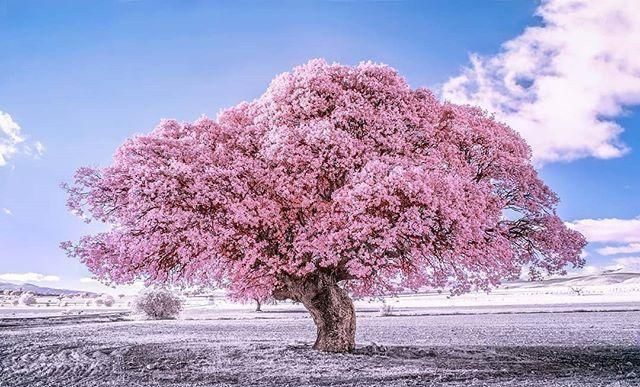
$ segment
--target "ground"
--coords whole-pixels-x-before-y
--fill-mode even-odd
[[[431,310],[401,310],[393,316],[381,317],[374,311],[360,308],[358,313],[357,350],[352,354],[325,354],[310,349],[316,330],[304,310],[292,308],[257,314],[246,309],[233,313],[228,311],[213,313],[197,309],[189,310],[178,320],[152,321],[132,320],[127,312],[102,311],[96,314],[72,314],[23,318],[18,315],[0,319],[0,386],[301,386],[629,386],[640,386],[640,312],[631,304],[587,312],[584,307],[541,313],[537,310],[492,310],[487,313],[456,310],[454,314],[440,314]]]

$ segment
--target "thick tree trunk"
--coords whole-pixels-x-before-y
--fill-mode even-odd
[[[280,289],[274,296],[281,299],[289,298],[302,303],[311,314],[317,329],[317,338],[313,348],[319,350],[329,352],[349,352],[355,349],[355,336],[356,322],[354,305],[347,292],[338,285],[334,278],[319,274],[297,281],[289,281],[285,289]]]
[[[256,303],[256,307],[255,311],[257,312],[261,312],[261,301],[259,299],[255,299]]]
[[[355,330],[356,324],[354,306],[349,296],[345,290],[336,285],[324,288],[317,294],[308,300],[302,300],[303,304],[311,314],[317,328],[317,338],[313,348],[318,350],[330,352],[349,352],[355,349]]]

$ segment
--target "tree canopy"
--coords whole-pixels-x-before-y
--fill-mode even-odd
[[[353,67],[315,60],[276,77],[261,97],[223,111],[216,120],[202,118],[190,124],[164,120],[151,133],[130,138],[116,152],[112,165],[102,168],[79,168],[71,185],[63,185],[68,192],[68,207],[79,216],[111,225],[107,231],[62,244],[70,256],[78,257],[99,277],[119,284],[141,278],[151,283],[204,284],[229,287],[235,295],[271,295],[284,289],[290,281],[319,273],[330,276],[355,295],[374,295],[424,287],[449,288],[455,293],[490,288],[503,279],[517,277],[525,266],[534,277],[542,273],[562,273],[567,264],[582,265],[581,250],[586,243],[582,235],[567,228],[556,214],[557,196],[542,182],[531,162],[531,150],[516,132],[478,108],[439,101],[428,89],[412,89],[392,67],[365,62]]]

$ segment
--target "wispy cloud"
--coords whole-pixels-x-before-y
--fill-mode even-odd
[[[34,145],[35,151],[38,156],[42,156],[44,154],[45,148],[44,144],[42,142],[38,141],[36,141]]]
[[[443,98],[454,102],[480,105],[520,132],[532,147],[535,159],[539,162],[576,159],[584,157],[611,158],[620,156],[629,151],[618,137],[623,130],[613,119],[624,114],[624,107],[640,104],[640,15],[635,2],[626,0],[593,1],[589,0],[545,0],[537,10],[543,25],[528,28],[519,36],[503,44],[501,52],[497,55],[485,57],[475,54],[470,55],[471,66],[444,84],[442,91]]]
[[[12,282],[24,283],[27,282],[56,282],[60,281],[60,277],[53,275],[47,275],[31,272],[26,273],[8,273],[0,274],[0,280]]]
[[[630,219],[608,218],[602,219],[582,219],[567,223],[567,226],[582,233],[589,242],[620,243],[627,243],[640,242],[640,218]]]
[[[7,164],[8,159],[19,153],[22,153],[37,158],[43,155],[45,148],[44,144],[40,141],[36,141],[32,144],[25,143],[26,138],[22,132],[20,125],[7,113],[0,110],[0,167]]]
[[[630,244],[619,246],[608,246],[596,250],[599,254],[607,256],[621,254],[640,253],[640,243],[630,243]],[[640,236],[637,238],[640,239]]]
[[[14,155],[18,150],[17,145],[24,141],[24,137],[21,134],[21,128],[12,118],[9,114],[2,111],[0,111],[0,166],[6,165],[7,159]]]
[[[13,216],[13,212],[8,208],[2,208],[1,211],[5,214],[9,216]]]

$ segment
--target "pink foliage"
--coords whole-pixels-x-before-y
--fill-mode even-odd
[[[73,185],[66,185],[69,209],[88,220],[93,219],[113,225],[109,231],[83,237],[78,243],[62,243],[70,256],[79,257],[98,277],[115,282],[129,282],[142,277],[149,283],[207,284],[231,287],[234,294],[251,298],[256,294],[269,295],[285,276],[301,277],[317,271],[335,274],[355,295],[368,295],[424,287],[449,288],[456,293],[495,286],[501,279],[517,277],[523,267],[529,267],[532,275],[562,272],[566,264],[583,265],[580,253],[586,242],[581,234],[567,228],[554,212],[559,199],[540,179],[530,162],[531,151],[519,135],[478,108],[442,103],[427,89],[411,89],[393,68],[368,62],[352,67],[314,60],[274,79],[263,97],[225,110],[215,121],[204,117],[191,124],[165,120],[150,133],[129,139],[117,150],[112,165],[105,168],[79,168]]]

